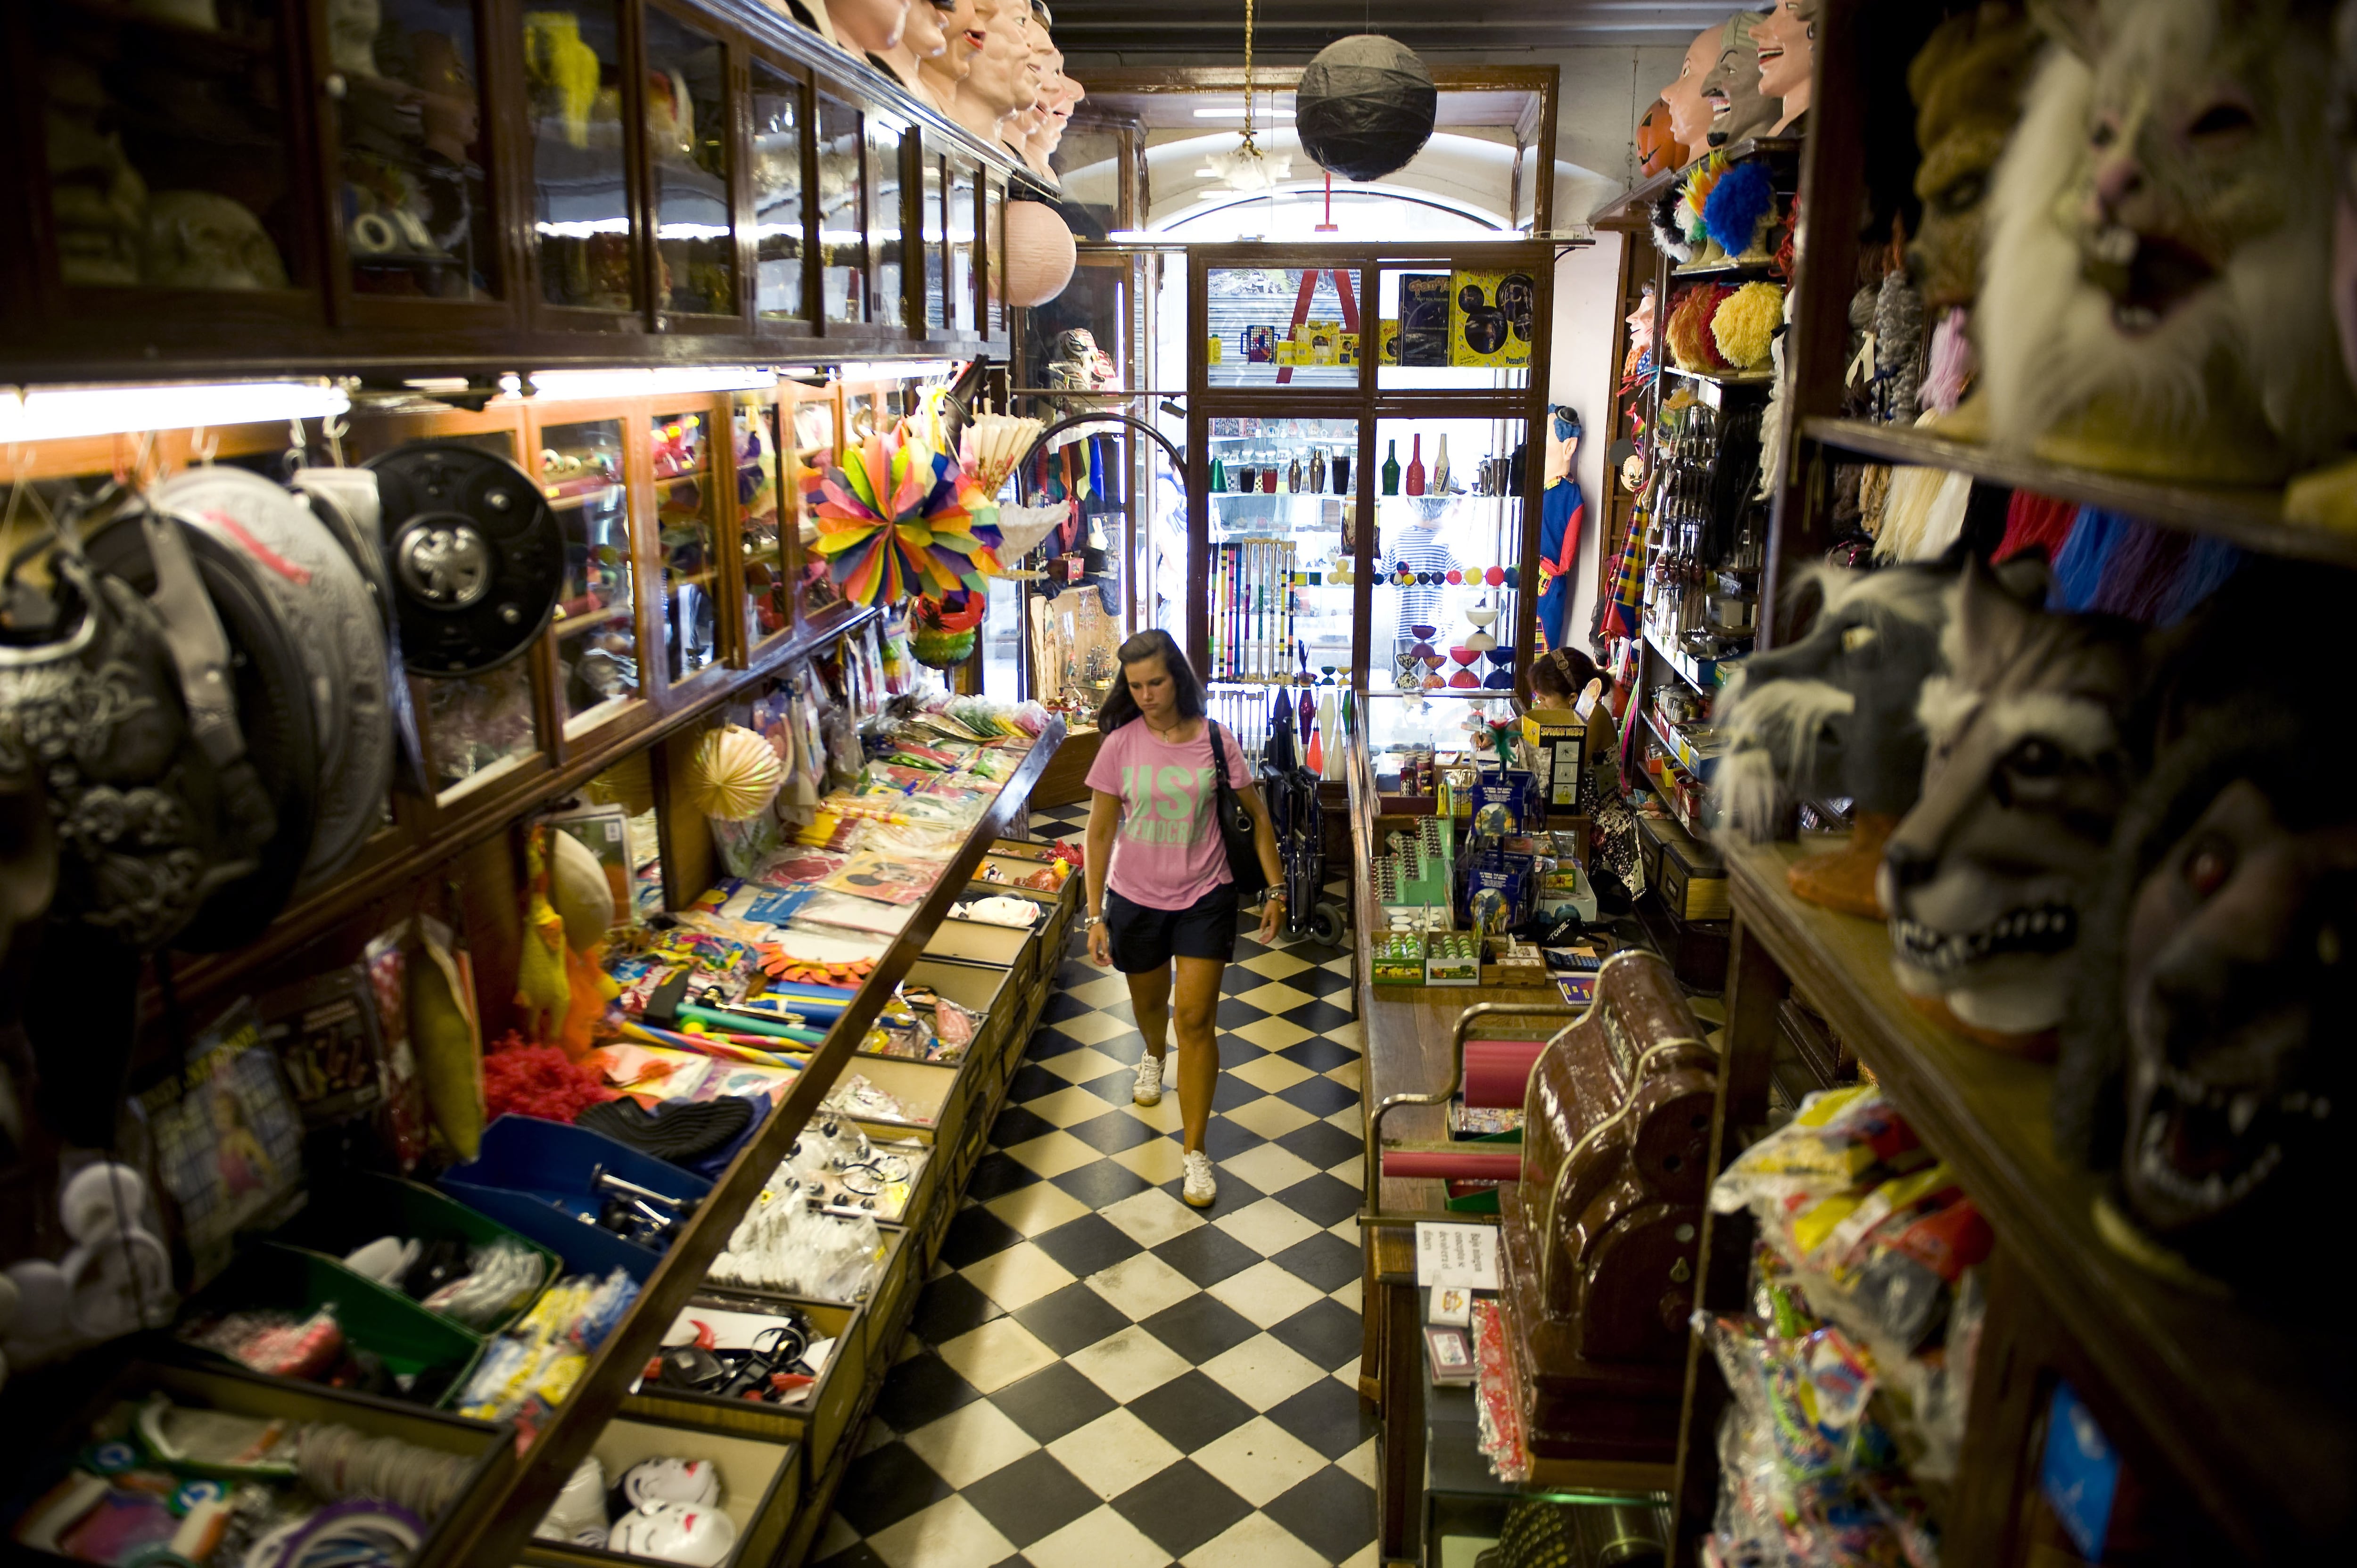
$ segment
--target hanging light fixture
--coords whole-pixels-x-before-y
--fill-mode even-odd
[[[1207,160],[1222,182],[1232,190],[1247,193],[1273,192],[1279,184],[1291,177],[1291,157],[1286,155],[1273,159],[1258,145],[1254,134],[1255,116],[1253,61],[1254,26],[1254,0],[1245,0],[1243,123],[1237,147],[1226,153],[1213,155]]]

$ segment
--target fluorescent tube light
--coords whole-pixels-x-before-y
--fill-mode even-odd
[[[59,439],[158,430],[332,417],[346,413],[351,404],[344,389],[325,381],[273,381],[107,386],[42,387],[0,392],[0,443]]]
[[[1244,108],[1228,108],[1197,109],[1191,112],[1195,118],[1211,120],[1242,120],[1245,118]],[[1296,117],[1294,110],[1270,107],[1254,109],[1254,119],[1290,120]]]
[[[686,394],[761,389],[775,384],[777,373],[768,367],[735,366],[707,366],[646,369],[547,370],[530,371],[530,384],[535,395],[554,399],[579,399],[617,396]]]
[[[836,379],[844,381],[928,378],[948,375],[957,369],[960,362],[937,359],[855,362],[840,364],[834,368]]]

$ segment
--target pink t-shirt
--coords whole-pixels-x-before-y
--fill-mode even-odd
[[[1214,815],[1214,780],[1207,730],[1176,746],[1158,740],[1142,719],[1125,724],[1104,737],[1085,781],[1091,789],[1117,797],[1123,808],[1107,873],[1106,887],[1138,906],[1166,910],[1185,909],[1232,878]],[[1233,736],[1222,727],[1231,786],[1241,789],[1251,782],[1245,760]]]

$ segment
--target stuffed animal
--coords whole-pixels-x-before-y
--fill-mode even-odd
[[[2036,77],[1989,198],[1986,268],[1976,313],[1984,354],[1986,434],[2001,450],[2121,473],[2214,483],[2272,484],[2336,451],[2357,421],[2357,402],[2323,321],[2330,316],[2329,263],[2335,163],[2322,124],[2332,54],[2320,8],[2287,0],[2053,0],[2037,13],[2058,42]]]
[[[1917,713],[1930,750],[1921,795],[1886,844],[1877,893],[1889,918],[1893,966],[1900,989],[1921,1009],[1982,1043],[2031,1056],[2050,1053],[2071,985],[2083,903],[2096,875],[2129,779],[2122,717],[2136,691],[2144,657],[2140,628],[2117,618],[2051,615],[2043,609],[2050,576],[2041,558],[2025,554],[1992,570],[1971,559],[1964,565],[1941,639],[1942,670],[1923,682]]]

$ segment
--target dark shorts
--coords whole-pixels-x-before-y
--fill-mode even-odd
[[[1239,901],[1233,884],[1222,884],[1183,910],[1162,910],[1135,904],[1108,887],[1105,894],[1104,915],[1113,964],[1123,974],[1152,972],[1177,957],[1209,959],[1226,964],[1233,961]]]

